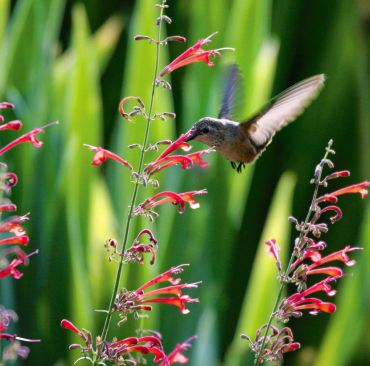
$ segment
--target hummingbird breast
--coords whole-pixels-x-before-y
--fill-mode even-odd
[[[254,161],[258,154],[258,150],[256,146],[254,146],[246,134],[245,134],[240,130],[239,125],[234,125],[233,128],[229,128],[225,136],[223,143],[214,148],[221,153],[224,157],[233,162],[242,163],[249,163]]]

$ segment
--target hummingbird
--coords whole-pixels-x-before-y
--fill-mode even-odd
[[[200,118],[189,130],[187,140],[199,141],[213,148],[231,162],[231,166],[240,173],[247,163],[252,163],[261,155],[272,140],[275,133],[288,124],[296,119],[318,94],[324,85],[325,79],[325,74],[314,75],[295,84],[273,98],[257,113],[246,120],[239,123],[233,120],[232,112],[239,74],[238,68],[234,65],[231,69],[226,85],[221,109],[217,118],[209,117]]]

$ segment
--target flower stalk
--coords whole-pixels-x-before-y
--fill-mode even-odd
[[[175,279],[171,275],[181,273],[184,265],[174,267],[150,280],[134,291],[119,287],[124,264],[133,263],[143,264],[147,253],[150,258],[150,264],[154,263],[158,249],[158,240],[148,228],[142,228],[130,247],[126,249],[133,218],[142,215],[152,221],[160,215],[155,210],[158,205],[169,204],[176,205],[180,214],[188,206],[193,209],[200,207],[198,196],[208,193],[206,189],[193,190],[184,192],[162,191],[143,200],[139,205],[136,201],[141,184],[146,188],[149,183],[155,188],[159,188],[159,181],[151,176],[163,170],[177,165],[186,170],[195,167],[204,168],[209,164],[203,159],[203,155],[211,153],[213,149],[203,150],[187,154],[180,155],[178,150],[189,151],[192,147],[187,141],[189,132],[181,135],[176,141],[164,140],[149,144],[150,125],[155,120],[165,121],[169,118],[176,118],[176,113],[166,111],[153,112],[156,87],[171,89],[170,84],[161,77],[180,67],[196,62],[205,61],[208,66],[213,66],[209,56],[221,56],[220,51],[225,49],[205,51],[200,47],[210,41],[211,36],[200,40],[159,72],[160,46],[165,45],[170,41],[186,42],[186,38],[179,36],[170,36],[161,41],[163,22],[171,24],[172,20],[163,12],[168,6],[165,0],[156,5],[160,9],[158,18],[156,19],[157,35],[156,39],[143,35],[135,36],[136,41],[147,40],[156,46],[154,71],[148,108],[139,96],[125,96],[119,104],[119,113],[125,120],[130,121],[139,115],[146,120],[142,144],[135,143],[128,146],[129,150],[135,148],[140,150],[138,167],[134,167],[129,162],[113,152],[98,146],[84,145],[94,152],[92,165],[99,166],[112,159],[130,170],[134,185],[132,192],[121,245],[111,238],[106,241],[105,248],[109,253],[108,260],[118,262],[117,270],[109,305],[107,309],[100,311],[106,314],[101,335],[96,336],[94,342],[92,334],[83,328],[80,330],[67,320],[62,321],[61,326],[72,331],[82,339],[84,345],[71,345],[69,349],[80,349],[82,356],[79,360],[87,360],[94,365],[110,363],[124,365],[141,363],[142,355],[152,353],[155,361],[167,366],[176,363],[185,363],[189,360],[181,353],[188,348],[193,337],[175,347],[174,351],[167,357],[162,348],[159,333],[155,334],[157,341],[149,341],[149,337],[132,337],[119,341],[114,338],[109,342],[108,335],[114,312],[119,316],[118,326],[123,324],[131,313],[138,320],[143,312],[148,312],[161,304],[178,307],[183,315],[189,313],[188,304],[200,301],[183,292],[183,290],[197,288],[201,282],[181,283],[179,278]],[[144,154],[149,151],[158,152],[162,145],[167,145],[155,161],[144,164]],[[150,288],[163,282],[171,282],[166,287]]]
[[[143,170],[145,149],[147,147],[153,107],[156,87],[156,82],[159,65],[160,47],[160,43],[156,41],[156,52],[154,72],[152,87],[149,105],[148,117],[146,121],[146,125],[144,135],[142,146],[145,148],[141,151],[140,156],[138,174],[141,175]],[[119,284],[122,272],[124,260],[124,257],[122,256],[119,263],[115,281],[107,315],[104,324],[101,337],[103,342],[106,340],[113,312],[112,312],[116,296],[117,296]],[[136,179],[127,217],[125,231],[120,253],[123,254],[126,247],[134,208],[140,184],[139,183],[138,179]],[[162,22],[161,20],[158,25],[157,37],[157,41],[161,40]],[[162,0],[162,6],[160,6],[160,17],[163,17],[165,0]],[[98,360],[95,360],[94,365],[98,365]]]
[[[293,217],[288,218],[300,233],[296,240],[286,269],[283,272],[278,255],[278,247],[274,239],[267,241],[268,251],[273,257],[277,265],[281,284],[272,310],[267,323],[258,330],[255,343],[251,341],[248,336],[241,335],[249,341],[251,350],[255,353],[254,366],[269,360],[282,360],[282,354],[288,350],[290,351],[300,348],[297,346],[291,347],[287,345],[274,351],[270,343],[271,337],[270,333],[279,332],[272,324],[275,319],[284,323],[288,322],[290,317],[299,317],[303,315],[302,310],[308,310],[311,315],[315,315],[320,312],[331,313],[336,310],[335,304],[310,296],[317,292],[324,292],[328,296],[334,296],[336,292],[329,283],[343,277],[344,273],[341,268],[334,266],[319,267],[333,261],[341,261],[347,266],[353,266],[356,262],[348,257],[348,253],[363,248],[347,246],[341,250],[322,257],[320,252],[326,248],[326,243],[322,241],[317,242],[308,235],[318,238],[328,231],[328,225],[324,222],[318,222],[322,214],[326,212],[333,212],[329,220],[332,225],[342,217],[342,210],[334,204],[338,201],[338,197],[344,194],[359,193],[363,199],[368,193],[367,188],[370,184],[368,181],[342,188],[331,193],[319,197],[319,187],[327,187],[329,180],[349,176],[349,171],[342,171],[333,173],[322,178],[324,167],[334,168],[333,164],[328,155],[336,153],[332,149],[332,140],[330,140],[323,158],[317,166],[311,183],[315,185],[312,200],[305,219],[301,224]],[[290,282],[297,286],[297,292],[287,298],[282,299],[282,295],[285,288]],[[308,275],[326,275],[327,277],[307,288]],[[283,328],[289,330],[289,344],[295,344],[290,328]],[[323,208],[319,206],[326,202],[334,203]],[[304,260],[310,260],[312,264],[305,264]]]

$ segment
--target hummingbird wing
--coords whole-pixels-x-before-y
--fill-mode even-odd
[[[258,113],[247,121],[240,124],[241,129],[249,138],[254,147],[260,152],[268,145],[275,133],[285,126],[289,123],[295,120],[318,94],[324,84],[325,78],[325,74],[319,74],[306,79],[292,86],[278,95],[273,99]]]
[[[233,120],[233,114],[234,114],[238,98],[240,91],[241,78],[240,71],[236,63],[231,65],[225,88],[223,97],[222,104],[218,117],[220,119],[226,119]]]

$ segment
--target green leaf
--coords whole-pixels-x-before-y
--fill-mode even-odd
[[[10,4],[10,0],[0,0],[0,49],[3,49],[4,45],[4,40],[6,36],[6,29],[8,22]],[[2,62],[1,60],[0,65]]]
[[[93,44],[90,39],[90,33],[85,11],[82,6],[76,6],[73,11],[73,33],[72,37],[75,54],[75,61],[72,69],[68,76],[67,88],[68,96],[65,107],[65,115],[61,127],[65,128],[66,148],[66,154],[64,158],[64,170],[65,177],[64,184],[66,207],[68,239],[72,270],[71,287],[71,302],[76,322],[90,328],[92,321],[92,312],[85,309],[93,309],[87,275],[87,258],[89,218],[88,213],[90,209],[91,190],[97,171],[95,167],[90,166],[91,153],[83,147],[83,142],[98,146],[101,133],[101,103],[99,85],[98,69]]]

